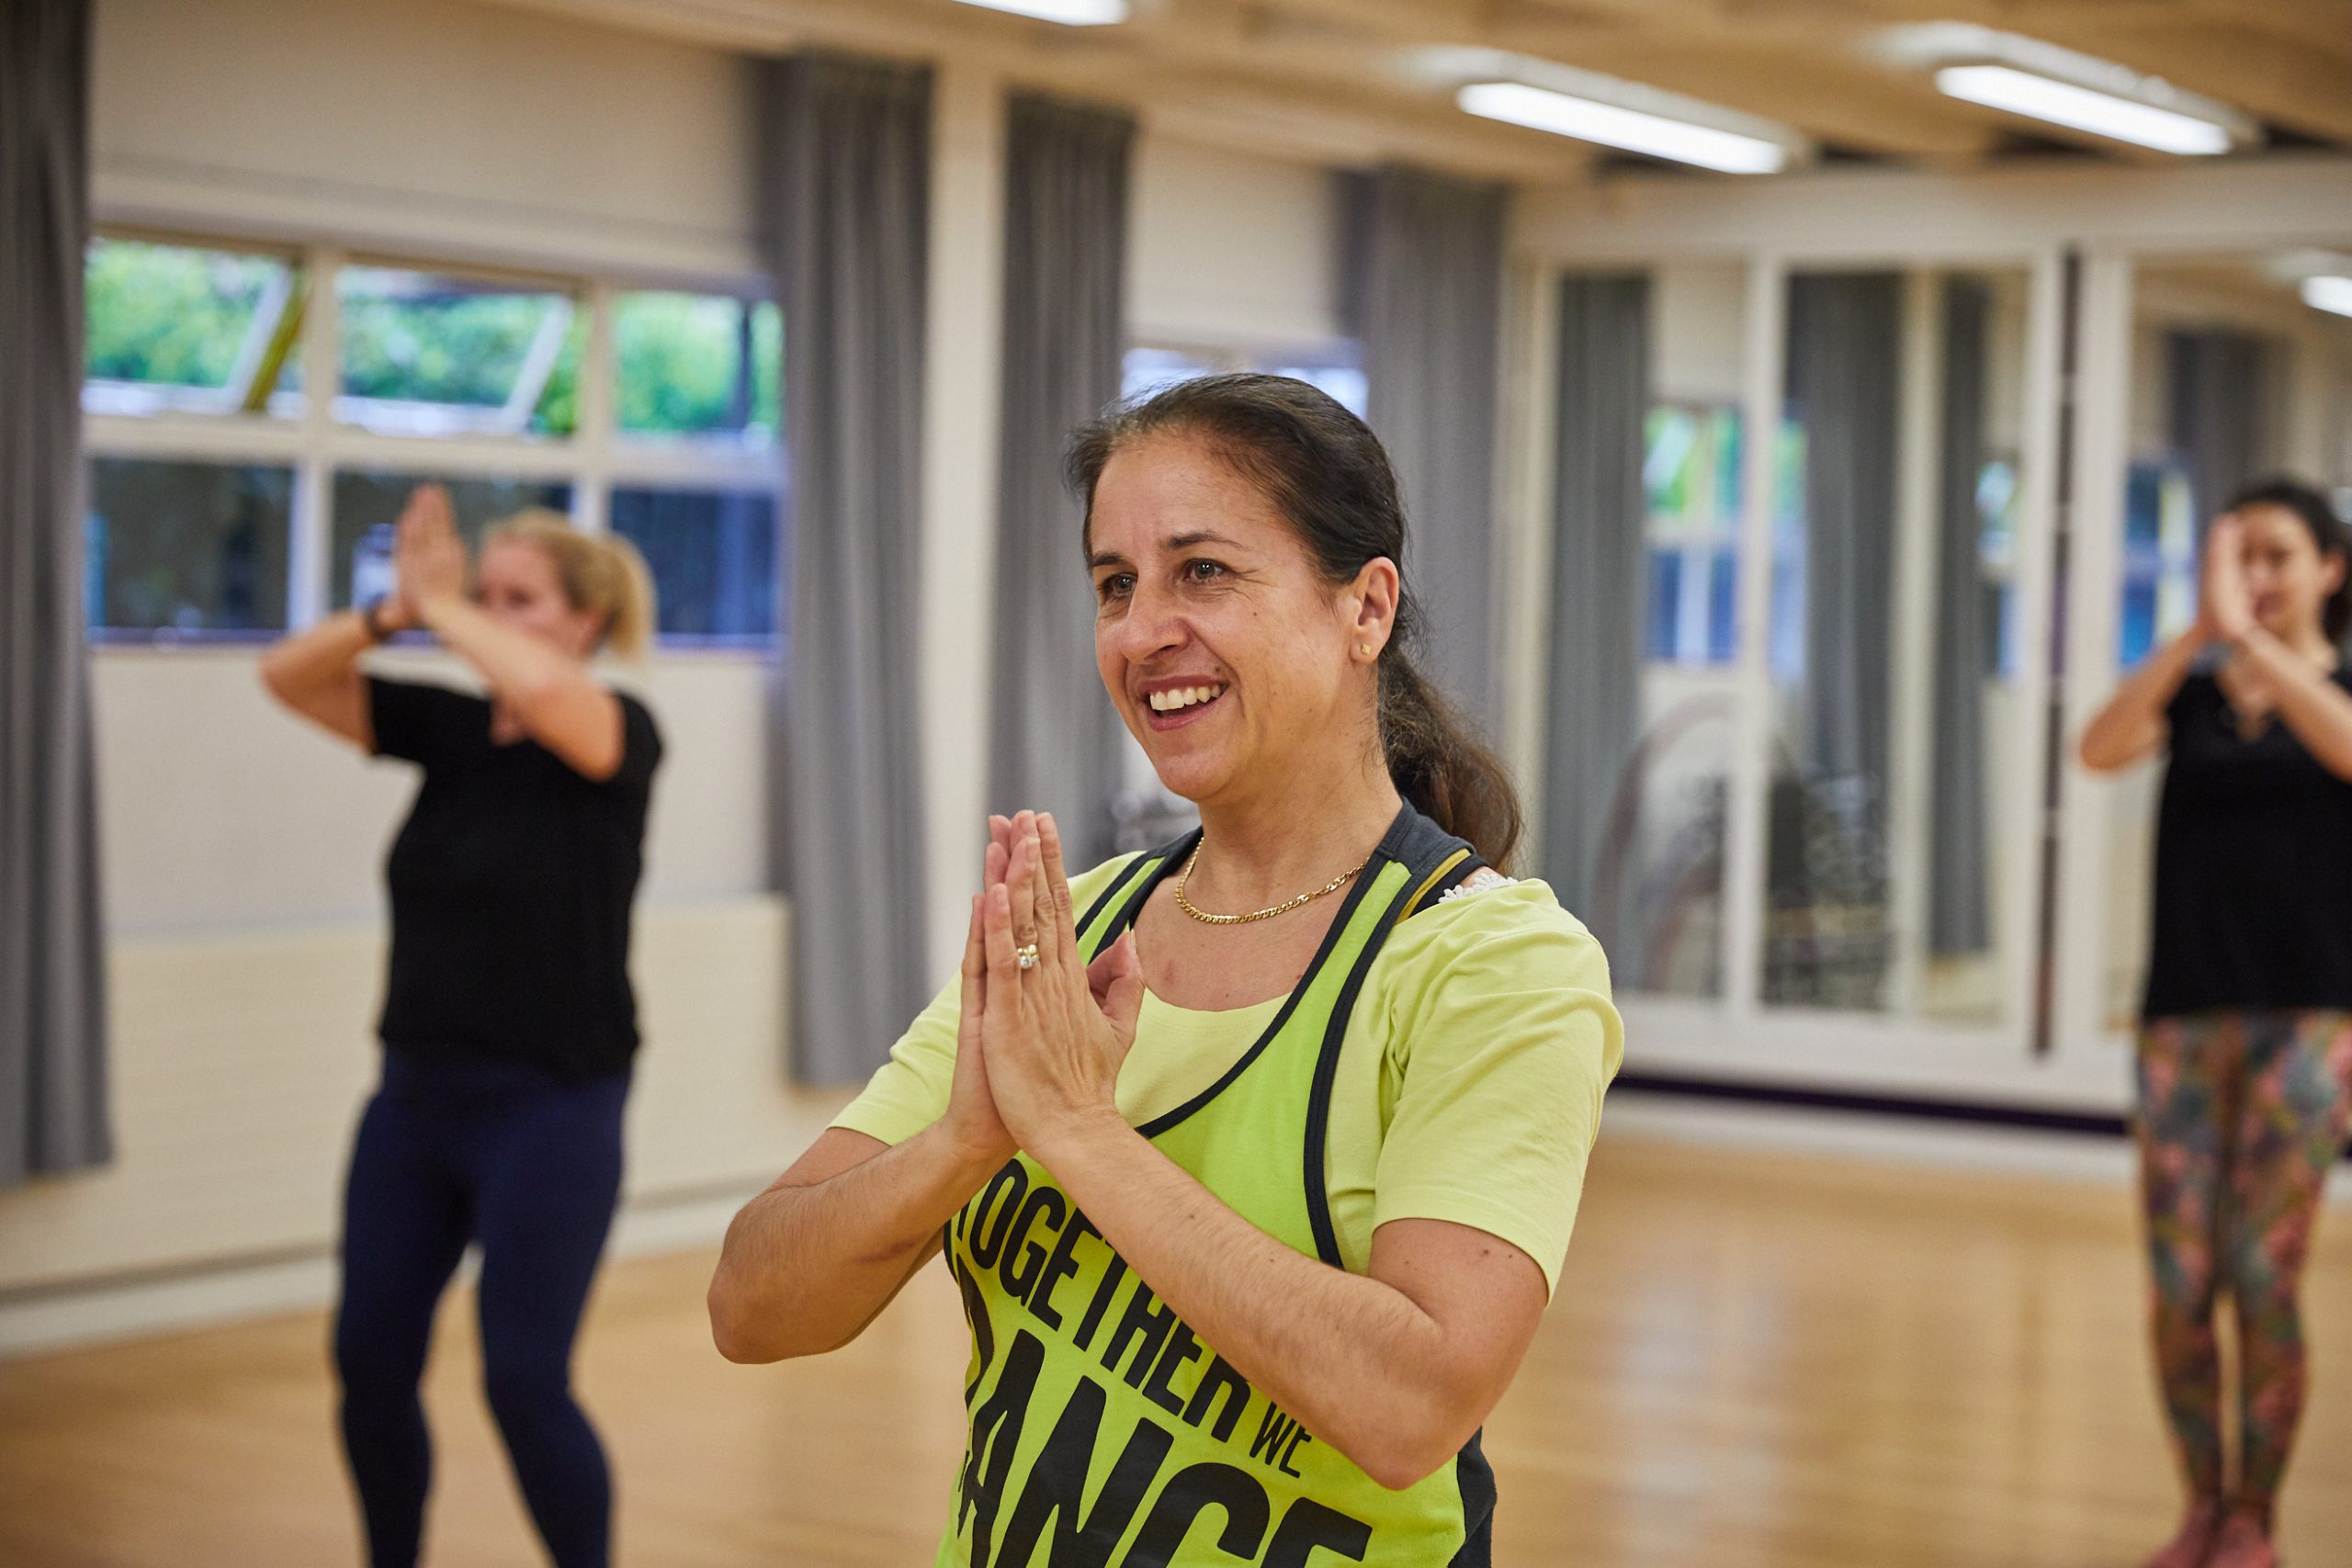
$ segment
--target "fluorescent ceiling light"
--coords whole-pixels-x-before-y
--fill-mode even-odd
[[[1946,66],[1936,73],[1937,86],[1948,96],[2158,151],[2185,155],[2209,155],[2229,152],[2233,141],[2226,129],[2211,121],[2002,65]]]
[[[1901,70],[1935,70],[1938,85],[1950,96],[2090,133],[2179,154],[2211,154],[2261,143],[2261,127],[2233,107],[2110,61],[2035,39],[1972,23],[1941,21],[1888,28],[1869,45],[1877,57]]]
[[[1127,0],[962,0],[962,3],[1069,26],[1098,26],[1125,22],[1130,14]]]
[[[1515,82],[1482,82],[1463,86],[1456,96],[1459,107],[1471,114],[1640,153],[1730,173],[1762,174],[1777,172],[1788,162],[1788,150],[1774,141]]]
[[[2301,298],[2306,304],[2315,309],[2352,318],[2352,276],[2324,276],[2304,278],[2301,286]]]

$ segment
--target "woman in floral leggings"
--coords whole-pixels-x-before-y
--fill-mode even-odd
[[[2307,1387],[2298,1290],[2328,1170],[2344,1146],[2352,1109],[2352,684],[2337,646],[2352,621],[2346,528],[2317,491],[2282,481],[2245,491],[2210,530],[2198,622],[2132,675],[2083,734],[2081,758],[2092,770],[2113,771],[2161,751],[2168,759],[2156,835],[2154,940],[2137,1054],[2138,1129],[2154,1296],[2154,1343],[2165,1408],[2190,1493],[2185,1523],[2147,1568],[2273,1568],[2273,1512]],[[2230,1295],[2238,1331],[2238,1453],[2233,1484],[2224,1450],[2216,1303]]]

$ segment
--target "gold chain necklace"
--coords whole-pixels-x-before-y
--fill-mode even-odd
[[[1186,885],[1196,864],[1202,845],[1198,843],[1174,883],[1175,902],[1183,913],[1199,922],[1215,925],[1227,925],[1264,920],[1305,905],[1317,898],[1336,891],[1368,864],[1369,856],[1356,867],[1344,872],[1324,886],[1303,893],[1276,905],[1246,914],[1216,914],[1204,911],[1193,906],[1186,897]]]

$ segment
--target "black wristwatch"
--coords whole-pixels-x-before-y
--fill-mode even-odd
[[[379,611],[389,600],[390,595],[379,595],[367,602],[360,612],[363,624],[372,641],[379,645],[389,640],[394,634],[393,629],[385,626],[379,617]]]

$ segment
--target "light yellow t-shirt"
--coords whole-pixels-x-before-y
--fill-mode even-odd
[[[1623,1060],[1622,1032],[1600,946],[1540,880],[1526,880],[1460,894],[1404,919],[1374,959],[1344,1033],[1330,1111],[1326,1170],[1332,1218],[1345,1268],[1366,1272],[1374,1230],[1393,1219],[1432,1218],[1476,1227],[1527,1252],[1555,1289],[1571,1234],[1605,1089]],[[1213,1013],[1176,1008],[1148,992],[1115,1095],[1131,1125],[1146,1122],[1209,1087],[1249,1049],[1279,1010],[1282,998]],[[895,1145],[939,1119],[948,1104],[960,995],[959,976],[919,1015],[861,1094],[832,1123]],[[1073,905],[1085,910],[1124,860],[1072,879]],[[1295,1163],[1296,1148],[1268,1150],[1268,1160]]]

